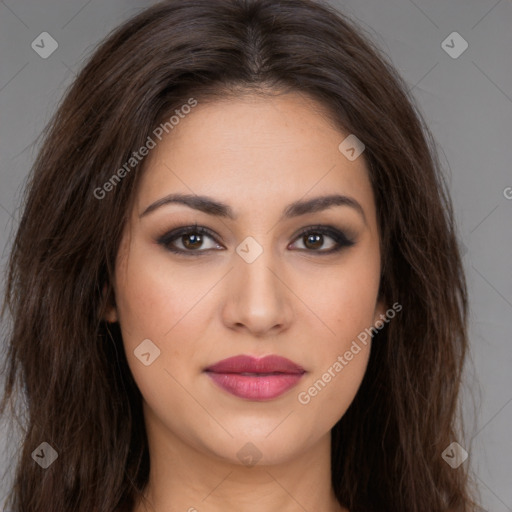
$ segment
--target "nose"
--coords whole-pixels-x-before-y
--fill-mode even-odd
[[[287,284],[283,269],[270,249],[263,251],[255,260],[249,263],[237,254],[234,255],[234,267],[227,277],[225,293],[226,298],[222,314],[224,323],[231,329],[239,331],[246,331],[255,337],[273,336],[288,328],[293,318],[293,309],[292,304],[293,294]]]

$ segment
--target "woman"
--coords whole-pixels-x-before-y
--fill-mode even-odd
[[[456,407],[467,346],[467,294],[451,206],[431,135],[402,80],[379,50],[344,15],[310,0],[170,0],[153,6],[118,28],[96,51],[70,89],[49,128],[29,181],[23,215],[11,254],[5,303],[12,317],[3,408],[14,401],[16,385],[24,386],[28,416],[10,504],[14,511],[292,511],[477,511],[463,454],[453,442],[464,444]],[[460,461],[448,465],[445,450]]]

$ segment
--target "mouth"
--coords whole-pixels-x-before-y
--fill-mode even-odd
[[[206,368],[204,371],[213,382],[225,391],[240,398],[253,401],[263,401],[275,399],[296,385],[306,372],[301,366],[285,358],[273,355],[260,358],[242,355],[226,359]]]

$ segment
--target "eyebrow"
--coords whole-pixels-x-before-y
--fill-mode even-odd
[[[188,194],[170,194],[156,201],[148,206],[138,217],[141,218],[161,207],[170,204],[181,204],[213,216],[236,220],[238,216],[234,214],[232,208],[228,205],[210,197]],[[321,196],[306,200],[298,200],[286,206],[281,216],[280,221],[309,213],[313,213],[325,210],[335,206],[347,206],[352,208],[360,214],[367,225],[367,221],[364,210],[358,201],[352,197],[338,194]]]

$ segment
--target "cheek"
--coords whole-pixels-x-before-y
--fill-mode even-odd
[[[211,286],[209,282],[192,282],[188,273],[170,270],[169,266],[157,251],[144,251],[133,244],[129,256],[119,269],[116,294],[117,310],[127,358],[134,377],[142,391],[149,383],[141,380],[162,380],[167,381],[170,377],[163,371],[166,369],[178,378],[185,369],[182,361],[194,361],[193,356],[197,350],[197,344],[207,317],[201,309],[201,300],[206,294]],[[137,356],[137,349],[145,340],[150,340],[149,348],[159,355],[147,368]]]
[[[136,336],[153,337],[162,341],[166,336],[171,336],[173,331],[182,323],[187,323],[187,313],[201,295],[201,288],[207,288],[197,283],[187,282],[186,276],[181,272],[171,270],[157,250],[144,250],[133,242],[128,257],[124,260],[116,275],[119,285],[116,291],[116,298],[120,324],[126,329],[129,338],[133,340]]]
[[[370,328],[373,324],[379,284],[380,266],[377,252],[370,250],[365,250],[351,256],[327,275],[321,272],[303,278],[301,286],[303,290],[308,290],[307,305],[314,315],[309,315],[311,321],[308,331],[313,332],[316,325],[315,350],[306,354],[314,369],[297,392],[297,402],[307,413],[307,418],[320,418],[320,422],[326,427],[331,428],[345,412],[354,398],[364,376],[370,354],[371,340]]]
[[[375,304],[378,287],[371,279],[363,280],[354,275],[345,277],[326,284],[325,293],[322,297],[310,297],[311,303],[316,300],[315,314],[325,323],[316,331],[323,334],[314,336],[314,351],[309,344],[307,357],[312,367],[311,373],[297,391],[296,398],[299,410],[302,410],[305,424],[314,429],[313,421],[317,421],[325,430],[330,429],[345,413],[352,402],[365,375],[371,348],[371,333],[370,328],[373,323]],[[316,317],[313,321],[319,326]]]
[[[304,297],[304,302],[310,312],[308,316],[311,320],[310,329],[315,323],[318,334],[317,338],[324,348],[323,354],[327,354],[332,358],[333,354],[346,351],[353,340],[362,332],[373,324],[380,280],[380,265],[378,257],[374,250],[365,248],[349,255],[339,264],[332,267],[328,273],[323,268],[301,272],[297,287],[301,291],[300,296]]]
[[[320,431],[327,432],[342,418],[353,401],[365,374],[370,350],[369,345],[365,346],[361,345],[361,351],[350,361],[345,365],[334,359],[324,366],[321,370],[310,377],[298,391],[296,396],[297,404],[296,409],[298,414],[301,418],[302,428],[315,432]]]

